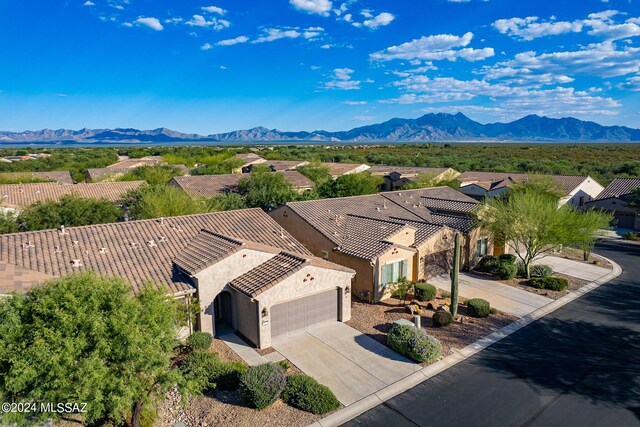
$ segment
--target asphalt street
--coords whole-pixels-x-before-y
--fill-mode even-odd
[[[344,424],[349,427],[362,426],[402,427],[407,426],[463,426],[468,427],[501,426],[596,426],[611,427],[640,426],[640,244],[605,241],[597,245],[596,252],[616,261],[624,270],[621,276],[535,322],[474,356]]]

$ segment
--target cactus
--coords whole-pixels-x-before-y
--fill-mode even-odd
[[[451,305],[450,309],[452,317],[455,319],[457,314],[458,306],[458,290],[460,263],[460,234],[456,232],[454,243],[453,267],[451,273]]]

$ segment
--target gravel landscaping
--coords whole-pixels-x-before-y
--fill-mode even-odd
[[[523,278],[514,278],[506,280],[500,280],[490,274],[474,271],[474,274],[480,275],[489,280],[495,280],[500,283],[543,296],[556,300],[566,295],[571,292],[575,291],[590,283],[589,281],[558,273],[554,273],[553,276],[563,278],[568,281],[568,287],[563,291],[556,291],[545,289],[539,289],[535,288],[529,284],[529,279]]]
[[[457,349],[461,349],[466,346],[516,320],[515,316],[499,312],[482,319],[468,317],[464,305],[459,306],[458,313],[463,322],[456,321],[446,327],[438,328],[433,326],[431,318],[436,311],[432,308],[428,308],[429,302],[419,302],[422,311],[422,327],[428,333],[441,341],[443,350],[443,356],[447,356]],[[346,324],[360,331],[383,344],[387,345],[387,334],[395,321],[402,319],[412,321],[412,315],[407,313],[400,300],[392,297],[377,304],[371,304],[354,300],[352,304],[352,319]],[[449,304],[450,300],[442,297],[442,290],[438,290],[437,298],[431,302],[431,307],[436,308],[444,304]],[[459,298],[459,304],[463,303],[465,299]]]

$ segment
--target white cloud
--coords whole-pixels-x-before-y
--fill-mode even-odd
[[[635,92],[640,91],[640,75],[636,75],[638,76],[634,76],[627,79],[622,83],[618,85],[618,89],[634,91]]]
[[[211,5],[211,6],[202,7],[201,10],[202,10],[209,13],[215,13],[220,15],[224,15],[227,11],[225,9],[215,6]]]
[[[225,67],[227,66],[221,65],[220,64],[219,69],[223,70],[227,70],[229,68]]]
[[[190,20],[186,22],[186,25],[205,28],[210,27],[217,31],[221,30],[230,26],[230,22],[224,19],[212,18],[208,20],[203,16],[198,14],[194,14]]]
[[[213,44],[212,46],[210,43],[206,43],[204,44],[199,48],[202,50],[209,50],[213,48]]]
[[[381,26],[385,26],[391,23],[395,18],[391,13],[383,12],[374,17],[370,19],[365,20],[362,24],[366,27],[371,29],[375,29]]]
[[[306,39],[307,39],[311,40],[316,38],[323,34],[325,30],[321,27],[310,27],[308,28],[307,28],[303,31],[302,36]]]
[[[344,101],[343,104],[348,105],[354,105],[352,106],[359,105],[365,105],[368,103],[365,101]]]
[[[375,119],[375,116],[368,116],[362,115],[358,115],[356,116],[352,116],[352,119],[358,121],[363,121],[367,122],[372,121]]]
[[[264,34],[258,38],[252,41],[252,43],[258,43],[271,42],[277,40],[288,38],[293,39],[297,38],[301,36],[300,32],[294,29],[284,29],[272,28],[268,28],[263,31]]]
[[[68,95],[63,93],[59,93],[55,95],[58,97],[67,97]]]
[[[95,3],[93,1],[89,0],[88,0],[83,3],[83,6],[95,6]]]
[[[141,26],[145,26],[152,29],[156,31],[161,31],[165,28],[163,26],[157,18],[153,17],[140,17],[134,21],[133,22],[138,25]]]
[[[335,68],[330,80],[324,84],[324,88],[331,90],[359,90],[362,83],[371,83],[374,81],[368,80],[363,81],[357,80],[352,80],[352,75],[355,71],[349,68]]]
[[[392,46],[388,48],[370,55],[370,59],[378,61],[389,61],[395,59],[414,60],[418,59],[432,61],[446,59],[453,62],[459,58],[469,61],[476,61],[485,59],[495,55],[493,48],[474,49],[465,47],[469,45],[473,37],[473,33],[468,32],[461,36],[447,34],[433,35],[428,37],[424,36],[419,39],[415,39],[397,46]]]
[[[231,46],[233,45],[245,43],[249,41],[249,38],[245,36],[239,36],[235,38],[218,41],[216,44],[218,46]]]
[[[317,14],[325,16],[328,16],[332,8],[332,2],[329,0],[290,0],[289,3],[295,8],[306,13],[313,14]]]

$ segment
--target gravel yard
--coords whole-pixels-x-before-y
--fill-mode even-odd
[[[431,317],[436,310],[427,308],[429,302],[421,302],[420,305],[423,310],[422,317],[422,326],[427,333],[439,339],[443,347],[443,356],[449,355],[456,349],[460,349],[516,320],[518,317],[499,312],[483,319],[467,317],[465,306],[460,305],[458,312],[464,322],[457,321],[446,327],[438,328],[432,326]],[[401,319],[412,321],[412,317],[402,305],[400,299],[390,298],[377,304],[372,304],[353,300],[352,305],[352,318],[347,324],[380,342],[386,345],[386,336],[394,321]],[[442,291],[438,289],[438,297],[430,304],[436,308],[451,301],[441,297]],[[463,299],[458,299],[461,305]]]

